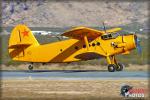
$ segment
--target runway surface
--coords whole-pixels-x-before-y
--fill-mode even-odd
[[[120,72],[115,72],[99,71],[93,71],[95,70],[87,71],[79,71],[81,70],[74,71],[70,70],[64,71],[50,71],[44,70],[46,71],[42,70],[35,70],[33,71],[2,71],[0,72],[1,74],[1,79],[42,79],[59,80],[79,80],[77,79],[82,80],[86,80],[90,79],[88,80],[101,79],[148,79],[149,77],[148,72],[141,71],[133,72],[122,71]]]

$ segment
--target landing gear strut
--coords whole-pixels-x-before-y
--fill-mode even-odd
[[[108,71],[111,72],[118,71],[122,71],[124,67],[124,65],[120,63],[116,63],[118,62],[116,61],[115,56],[111,56],[112,59],[111,60],[109,56],[107,56],[106,59],[109,65],[108,66]]]
[[[30,71],[33,70],[33,64],[30,64],[28,67],[28,68]]]

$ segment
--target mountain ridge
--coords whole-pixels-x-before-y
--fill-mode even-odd
[[[119,2],[115,1],[111,2],[105,1],[93,1],[95,2],[87,1],[53,1],[44,0],[40,1],[40,3],[36,1],[32,1],[22,2],[18,3],[14,1],[14,2],[3,1],[2,4],[2,26],[6,27],[9,26],[13,26],[21,23],[25,23],[26,24],[30,27],[64,27],[85,26],[91,26],[93,27],[98,26],[102,26],[102,22],[105,22],[107,26],[112,26],[123,25],[135,22],[137,22],[144,25],[147,24],[148,20],[148,4],[146,1],[140,2]]]

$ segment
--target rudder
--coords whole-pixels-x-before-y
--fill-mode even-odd
[[[9,47],[13,45],[22,44],[28,44],[35,45],[39,45],[38,41],[37,41],[29,28],[25,25],[18,25],[12,30],[11,35],[9,41]]]

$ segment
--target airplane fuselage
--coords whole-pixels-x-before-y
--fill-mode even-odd
[[[94,59],[102,57],[114,55],[122,53],[125,53],[136,47],[134,41],[134,35],[127,35],[125,36],[118,36],[117,38],[105,40],[100,37],[98,37],[89,43],[89,47],[88,51],[84,41],[83,39],[83,41],[75,39],[70,39],[52,43],[40,45],[39,46],[35,45],[30,46],[25,49],[24,51],[19,53],[20,54],[12,60],[31,62],[70,62],[77,61]],[[115,47],[115,45],[118,45],[118,47]]]

